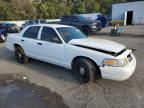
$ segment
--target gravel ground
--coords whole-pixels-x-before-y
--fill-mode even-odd
[[[30,63],[22,65],[17,63],[14,57],[13,53],[4,48],[4,44],[0,44],[0,73],[21,73],[27,76],[31,82],[45,87],[49,87],[51,90],[56,92],[62,95],[66,104],[70,106],[72,108],[143,108],[144,106],[144,69],[143,71],[144,63],[144,26],[128,26],[126,27],[125,28],[126,32],[121,35],[123,36],[114,37],[110,36],[110,31],[111,27],[108,27],[104,29],[99,33],[95,36],[91,36],[94,38],[101,38],[111,40],[122,43],[123,44],[130,48],[136,49],[135,55],[137,59],[137,66],[135,72],[130,79],[127,80],[122,82],[115,81],[103,79],[93,82],[86,84],[79,84],[79,83],[74,77],[71,71],[65,69],[57,66],[42,62],[36,60],[32,60]]]

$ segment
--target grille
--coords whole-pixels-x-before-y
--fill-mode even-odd
[[[129,62],[133,61],[132,60],[131,54],[130,53],[127,57]]]

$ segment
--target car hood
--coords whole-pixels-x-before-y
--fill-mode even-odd
[[[88,48],[91,48],[105,51],[117,53],[121,52],[124,48],[125,50],[125,46],[121,44],[108,40],[101,39],[95,38],[86,38],[82,39],[73,39],[67,43],[78,46],[80,46]]]

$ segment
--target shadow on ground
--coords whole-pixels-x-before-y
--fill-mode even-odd
[[[29,83],[28,80],[21,79],[23,78],[23,76],[17,75],[0,75],[0,108],[58,108],[67,108],[69,107],[65,104],[64,103],[63,99],[60,95],[55,92],[50,92],[52,91],[48,88],[43,87],[39,86],[38,86],[34,84]]]
[[[69,82],[78,83],[78,82],[75,78],[73,73],[71,71],[64,68],[60,67],[59,66],[47,63],[32,59],[30,59],[30,62],[26,64],[19,64],[16,60],[13,52],[12,52],[8,50],[4,47],[0,47],[0,59],[3,61],[7,62],[11,64],[13,64],[24,67],[25,68],[29,68],[31,70],[35,71],[35,72],[50,76],[51,77],[55,79],[58,79]]]

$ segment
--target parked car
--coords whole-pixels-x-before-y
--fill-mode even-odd
[[[8,33],[16,33],[20,32],[19,28],[18,27],[15,23],[2,23],[3,27],[5,27],[5,29],[6,29]]]
[[[0,33],[0,42],[5,42],[5,36]]]
[[[64,16],[60,19],[62,20],[58,22],[59,21],[55,22],[49,22],[49,24],[60,24],[73,26],[81,30],[84,34],[89,35],[90,34],[94,34],[98,32],[102,29],[101,22],[96,20],[89,20],[86,18],[80,15],[73,15],[71,16]]]
[[[103,28],[104,28],[108,25],[108,21],[107,17],[103,15],[100,13],[89,13],[87,14],[79,14],[82,16],[88,19],[89,20],[97,20],[101,22],[102,29]]]
[[[4,42],[7,36],[7,32],[5,28],[4,27],[0,25],[0,42]]]
[[[20,28],[20,30],[21,30],[26,27],[30,25],[37,24],[46,24],[47,22],[47,21],[43,19],[39,19],[37,20],[29,20],[27,21],[23,24],[22,25]]]
[[[121,81],[128,79],[133,73],[136,67],[136,59],[134,55],[131,50],[127,48],[123,45],[112,41],[101,39],[92,38],[88,38],[79,30],[74,27],[70,26],[63,25],[49,24],[40,24],[38,25],[32,25],[27,27],[20,32],[20,34],[10,34],[7,39],[6,43],[6,48],[14,52],[17,59],[19,63],[25,63],[29,61],[29,58],[32,58],[40,60],[46,62],[58,65],[72,70],[76,76],[81,82],[86,83],[90,81],[92,81],[98,78],[103,78]]]

